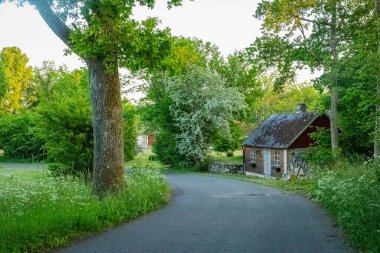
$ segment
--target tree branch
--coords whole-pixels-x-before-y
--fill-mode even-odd
[[[331,25],[327,22],[313,20],[302,17],[299,17],[301,20],[312,23],[320,25],[329,26]]]
[[[340,16],[341,19],[340,20],[338,23],[337,28],[337,30],[340,30],[341,27],[343,22],[344,22],[344,20],[346,16],[347,11],[345,8],[343,15]]]
[[[70,48],[69,36],[70,32],[70,28],[61,20],[58,17],[54,12],[47,1],[45,0],[30,0],[30,3],[36,7],[41,16],[53,32]]]
[[[307,43],[307,40],[303,26],[297,22],[296,23],[296,24],[298,28],[302,35],[303,43],[305,51],[313,57],[319,64],[321,63],[321,59],[310,50]]]

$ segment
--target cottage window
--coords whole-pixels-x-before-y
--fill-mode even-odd
[[[274,166],[280,166],[280,151],[275,151],[274,154]]]
[[[252,151],[251,149],[250,155],[251,153],[251,158],[250,156],[251,159],[251,163],[253,163],[251,164],[256,163],[257,157],[257,151],[253,149]]]

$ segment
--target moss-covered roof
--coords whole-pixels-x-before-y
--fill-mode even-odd
[[[267,148],[288,148],[297,138],[303,132],[319,117],[315,112],[292,112],[294,113],[278,114],[272,115],[266,120],[247,137],[243,144],[244,145]]]

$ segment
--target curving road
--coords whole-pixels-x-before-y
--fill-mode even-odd
[[[77,242],[69,247],[56,251],[61,253],[66,252],[85,253],[137,253],[142,252],[163,253],[202,252],[213,253],[229,252],[298,253],[311,253],[318,252],[334,253],[353,252],[343,241],[341,236],[325,213],[313,202],[300,196],[267,187],[236,180],[207,176],[183,174],[175,174],[167,176],[173,188],[173,197],[171,203],[157,211],[111,230],[104,232],[85,240]]]

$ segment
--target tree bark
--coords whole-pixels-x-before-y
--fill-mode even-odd
[[[94,179],[94,193],[101,197],[109,190],[117,190],[123,183],[124,159],[124,146],[122,117],[121,96],[117,59],[117,55],[115,55],[115,59],[112,64],[105,65],[105,59],[100,57],[96,58],[86,59],[86,56],[82,56],[86,61],[88,68],[90,79],[91,95],[93,114],[94,157],[93,177]],[[66,25],[54,12],[51,8],[48,1],[44,0],[30,0],[31,4],[35,5],[41,16],[56,35],[71,49],[69,38],[70,30]]]
[[[336,1],[333,6],[332,11],[330,30],[330,45],[332,57],[333,57],[330,70],[331,82],[331,89],[330,87],[331,95],[331,110],[330,121],[331,141],[331,145],[333,153],[336,154],[339,148],[338,143],[338,112],[337,108],[338,100],[338,96],[337,92],[338,86],[338,70],[339,58],[337,46],[337,20],[336,5]]]
[[[97,59],[92,59],[87,61],[90,77],[91,96],[93,112],[93,126],[94,148],[94,193],[99,196],[103,196],[108,191],[116,191],[123,185],[124,163],[124,148],[122,116],[121,95],[119,75],[117,65],[113,69],[109,70],[103,59]]]
[[[378,69],[376,84],[376,95],[377,101],[376,105],[375,126],[374,147],[374,162],[378,164],[380,163],[380,105],[378,102],[380,98],[380,67],[378,67],[377,71]],[[380,4],[380,0],[375,0],[375,12],[377,23],[377,56],[380,56]]]
[[[70,48],[69,41],[69,36],[70,30],[64,22],[57,17],[57,16],[51,8],[49,4],[46,0],[30,0],[31,4],[35,5],[39,13],[51,30]]]

